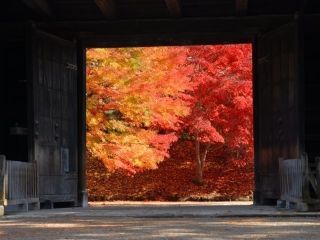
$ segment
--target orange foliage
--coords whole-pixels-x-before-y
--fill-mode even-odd
[[[189,110],[186,92],[192,90],[189,77],[189,67],[179,68],[186,60],[186,51],[182,48],[154,47],[149,48],[90,49],[87,52],[87,148],[90,153],[101,160],[110,171],[120,168],[125,169],[129,172],[134,173],[140,169],[154,169],[168,154],[171,143],[177,140],[175,131],[180,128],[181,122],[180,118],[189,114]]]

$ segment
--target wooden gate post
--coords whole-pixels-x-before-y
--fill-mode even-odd
[[[4,211],[5,197],[5,180],[6,164],[6,160],[4,155],[0,155],[0,216],[4,215]]]

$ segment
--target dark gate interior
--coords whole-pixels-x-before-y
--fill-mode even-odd
[[[28,161],[28,140],[27,129],[28,125],[27,96],[27,79],[26,56],[26,44],[23,39],[18,39],[14,37],[9,37],[1,39],[1,46],[6,46],[1,49],[0,62],[0,69],[2,76],[2,81],[0,81],[0,107],[2,114],[1,113],[0,136],[0,153],[6,155],[8,159],[24,161]]]
[[[305,84],[304,88],[305,102],[304,116],[305,126],[305,149],[309,156],[310,161],[314,161],[315,157],[320,155],[320,102],[319,97],[320,87],[320,83],[319,79],[320,73],[319,61],[317,59],[320,53],[320,48],[319,44],[320,40],[320,35],[314,30],[306,30],[304,41],[305,45],[304,59],[305,65],[304,75],[305,77]]]

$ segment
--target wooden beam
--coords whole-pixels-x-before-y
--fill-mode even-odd
[[[77,36],[84,41],[86,47],[112,47],[135,46],[153,46],[176,45],[209,44],[233,43],[250,42],[250,39],[258,33],[262,33],[294,21],[294,15],[268,15],[264,16],[255,16],[233,17],[221,18],[173,19],[143,19],[137,20],[99,21],[84,21],[40,22],[36,23],[38,28],[48,32],[58,33],[62,36]]]
[[[182,15],[181,7],[180,5],[180,1],[178,0],[165,0],[167,7],[169,12],[172,17],[181,17]]]
[[[52,16],[52,12],[50,8],[49,4],[47,0],[22,0],[23,3],[28,7],[40,15],[48,17],[50,17]]]
[[[113,0],[95,0],[95,2],[97,6],[106,18],[111,19],[116,17],[116,11],[115,4]]]
[[[77,63],[78,69],[77,73],[78,81],[77,87],[78,105],[78,134],[77,138],[78,142],[78,205],[82,207],[88,207],[88,202],[86,176],[86,66],[86,53],[83,44],[79,38],[77,41]]]
[[[245,16],[247,12],[248,8],[248,0],[235,0],[235,8],[236,16]]]
[[[105,21],[72,21],[40,22],[36,23],[37,27],[46,31],[52,32],[70,33],[84,33],[107,34],[111,35],[116,34],[128,35],[133,34],[159,34],[163,33],[167,34],[174,33],[205,32],[209,33],[222,32],[249,31],[256,30],[254,31],[264,32],[292,21],[294,20],[294,15],[261,15],[259,16],[229,17],[219,18],[205,18],[187,19],[183,18],[179,19],[149,19],[131,20]]]
[[[120,35],[94,35],[86,35],[80,36],[83,42],[85,47],[95,48],[116,47],[114,48],[123,47],[133,47],[168,46],[175,46],[198,45],[207,45],[226,43],[232,44],[239,43],[245,43],[252,42],[253,37],[254,33],[247,32],[243,32],[231,33],[221,32],[223,33],[182,33],[160,34],[149,34],[127,35],[122,36]]]

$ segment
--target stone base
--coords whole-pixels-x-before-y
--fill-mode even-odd
[[[4,206],[0,205],[0,216],[3,216],[4,214]]]
[[[309,202],[298,201],[282,200],[278,200],[277,203],[277,208],[281,208],[292,209],[296,210],[300,212],[316,211],[320,211],[320,203],[319,201]]]
[[[86,191],[82,191],[82,196],[81,207],[86,208],[88,207],[88,192]]]

